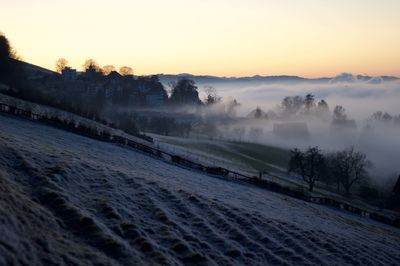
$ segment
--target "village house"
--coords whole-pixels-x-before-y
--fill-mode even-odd
[[[70,68],[71,67],[66,67],[62,70],[61,75],[62,82],[63,81],[75,81],[77,78],[78,77],[76,69]]]

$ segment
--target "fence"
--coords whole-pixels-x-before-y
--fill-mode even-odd
[[[377,213],[367,211],[354,206],[325,197],[315,197],[309,195],[301,189],[294,189],[283,186],[278,183],[255,177],[245,175],[231,170],[220,167],[216,167],[206,166],[192,161],[175,154],[172,154],[122,136],[112,134],[106,131],[99,131],[95,128],[88,125],[81,124],[77,126],[72,121],[62,120],[57,117],[49,117],[42,115],[33,113],[29,110],[25,110],[12,106],[6,104],[0,103],[0,111],[26,118],[30,120],[37,121],[59,128],[60,128],[91,138],[102,141],[109,142],[132,148],[152,157],[186,168],[198,171],[209,175],[221,177],[234,181],[238,181],[255,185],[262,188],[302,200],[347,211],[360,216],[367,217],[376,221],[400,228],[400,218],[394,219],[388,217]]]

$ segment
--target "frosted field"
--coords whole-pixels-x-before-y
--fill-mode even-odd
[[[247,185],[229,182],[177,167],[118,146],[93,140],[39,124],[0,115],[0,265],[91,265],[244,265],[398,265],[400,258],[400,230],[373,221],[325,207],[311,204]]]

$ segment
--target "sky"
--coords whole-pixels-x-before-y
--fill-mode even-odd
[[[343,72],[372,75],[400,75],[400,0],[394,0],[167,0],[115,0],[111,1],[97,0],[0,0],[0,29],[9,39],[23,60],[54,70],[56,60],[61,57],[66,58],[72,67],[80,69],[86,59],[93,58],[101,65],[131,66],[137,75],[164,73],[189,73],[201,75],[236,76],[269,75],[297,75],[307,77],[333,76]]]

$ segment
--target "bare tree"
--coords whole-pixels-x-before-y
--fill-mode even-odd
[[[112,65],[106,65],[104,66],[103,66],[102,70],[104,75],[108,75],[112,72],[116,70],[116,68]]]
[[[395,116],[393,116],[386,112],[378,111],[374,113],[373,114],[368,120],[368,122],[386,124],[384,125],[388,125],[393,124],[391,123],[395,121]]]
[[[285,97],[282,101],[281,106],[285,115],[295,115],[300,109],[303,105],[304,103],[304,99],[300,96],[295,96],[293,97]]]
[[[127,66],[122,66],[121,68],[120,66],[119,73],[124,76],[133,75],[134,72],[132,68]]]
[[[347,194],[350,194],[350,191],[354,184],[360,183],[368,177],[367,169],[372,167],[372,163],[367,159],[365,154],[361,152],[355,151],[354,147],[347,148],[348,149],[331,154],[328,158],[329,158],[328,166],[330,171],[338,185],[341,184],[345,190]]]
[[[56,72],[61,73],[65,68],[66,67],[68,66],[68,62],[65,58],[61,58],[57,60],[55,64]]]
[[[86,70],[93,69],[97,72],[101,71],[100,70],[100,68],[97,62],[93,59],[88,59],[88,61],[87,59],[83,65],[83,69]]]
[[[309,147],[304,153],[297,148],[291,151],[291,157],[289,161],[288,172],[290,173],[294,173],[302,177],[303,180],[307,183],[309,187],[309,191],[312,192],[316,182],[320,180],[325,173],[325,160],[323,155],[318,147]]]
[[[222,97],[218,96],[217,91],[214,87],[210,86],[206,86],[205,88],[204,86],[204,91],[206,94],[206,96],[205,101],[204,99],[206,105],[212,105],[220,102]]]

